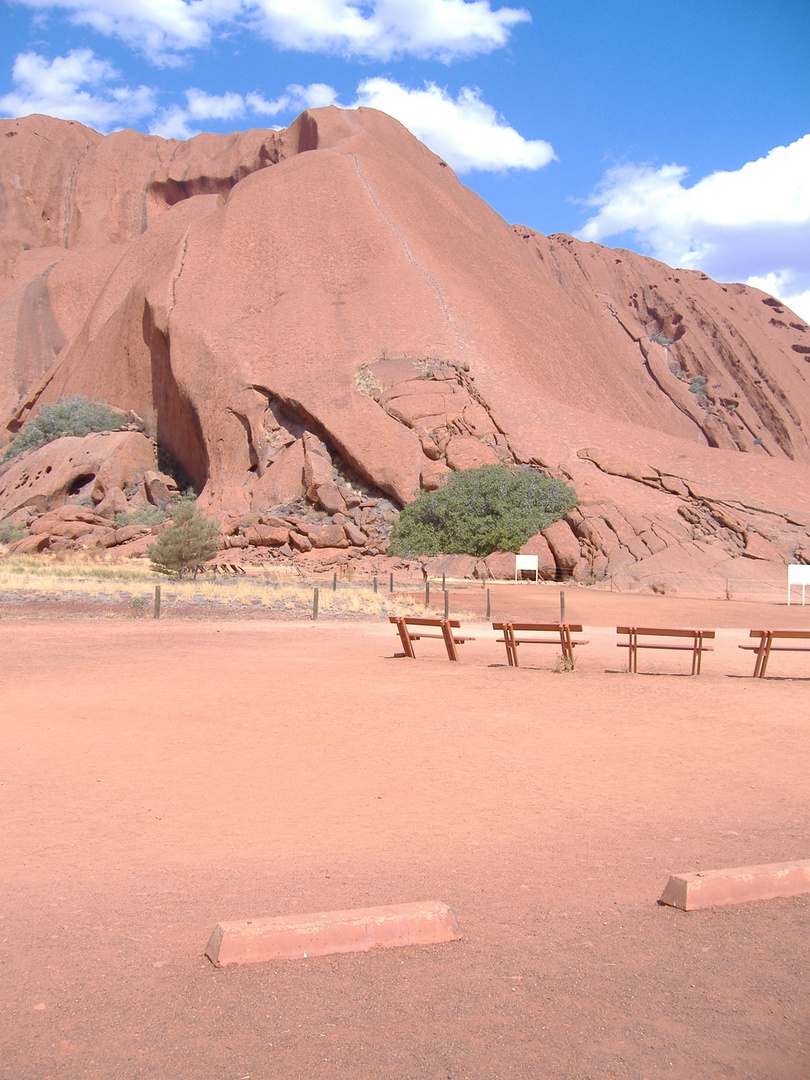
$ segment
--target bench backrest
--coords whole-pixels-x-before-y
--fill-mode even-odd
[[[750,630],[750,637],[762,637],[768,635],[774,638],[810,639],[810,629],[805,630]]]
[[[618,634],[653,636],[688,637],[692,638],[698,637],[714,639],[715,635],[715,630],[696,630],[653,628],[632,627],[626,626],[620,626],[615,629]]]
[[[389,616],[389,621],[395,623],[400,621],[404,622],[407,626],[417,626],[440,627],[445,623],[454,628],[460,628],[460,620],[446,620],[442,618],[413,617],[407,616]]]

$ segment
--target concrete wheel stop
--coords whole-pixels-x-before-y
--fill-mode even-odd
[[[218,923],[210,937],[205,954],[216,967],[281,959],[298,959],[337,953],[362,952],[377,947],[435,944],[461,939],[456,915],[451,908],[439,902],[418,902],[398,905]]]
[[[658,904],[691,910],[777,898],[786,898],[810,893],[810,860],[796,861],[671,875]]]

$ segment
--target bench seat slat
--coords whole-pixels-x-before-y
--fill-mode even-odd
[[[646,643],[638,642],[634,647],[640,649],[673,650],[693,652],[695,647],[691,645],[662,644],[656,643]],[[702,652],[714,651],[714,646],[702,646]],[[616,647],[623,648],[628,648],[628,643],[624,642],[619,642]]]
[[[738,646],[748,651],[754,651],[756,655],[753,677],[764,678],[769,657],[772,651],[783,652],[810,652],[810,646],[775,644],[776,641],[796,641],[801,640],[810,641],[810,630],[787,630],[751,629],[749,637],[760,638],[757,645]]]
[[[628,667],[631,672],[636,673],[638,653],[639,649],[659,649],[691,652],[692,656],[692,676],[700,674],[702,657],[703,653],[713,651],[713,647],[704,643],[715,638],[715,630],[650,627],[617,626],[617,634],[628,636],[626,641],[617,642],[617,647],[628,649]],[[658,641],[640,641],[644,638],[682,638],[691,639],[691,644],[682,644]]]
[[[461,627],[460,621],[440,618],[419,617],[411,616],[389,616],[389,622],[396,625],[406,656],[410,658],[415,658],[413,647],[413,642],[426,638],[443,640],[446,648],[448,659],[452,661],[458,661],[456,646],[471,641],[475,641],[475,637],[463,637],[454,635],[454,630]],[[422,631],[423,628],[438,628],[442,633],[435,634]],[[418,633],[411,632],[413,627],[417,628]]]
[[[583,639],[575,640],[571,638],[571,633],[581,633],[582,624],[549,623],[492,622],[493,629],[502,631],[504,636],[496,639],[498,643],[503,643],[506,649],[509,666],[519,666],[517,649],[519,645],[528,644],[549,645],[556,646],[561,650],[563,657],[573,665],[574,659],[573,649],[579,645],[588,645],[588,641]],[[554,633],[555,637],[522,637],[516,635],[529,632],[540,633]]]

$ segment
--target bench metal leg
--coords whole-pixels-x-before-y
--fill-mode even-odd
[[[637,635],[635,633],[631,632],[629,636],[628,647],[628,663],[629,671],[633,673],[637,673],[638,649]]]
[[[515,632],[513,627],[510,623],[505,632],[505,636],[508,640],[507,649],[510,665],[517,667],[519,665],[518,660],[517,643],[515,637]]]
[[[453,634],[453,630],[448,621],[443,619],[441,622],[441,628],[448,655],[449,660],[454,661],[458,661],[459,659],[455,640]]]
[[[569,625],[561,625],[560,630],[561,647],[564,660],[568,660],[573,670],[574,664],[574,654]]]
[[[405,654],[408,658],[415,658],[415,654],[409,632],[406,624],[403,618],[397,618],[396,624]]]
[[[754,677],[763,678],[765,674],[772,642],[772,636],[769,632],[762,635],[761,641],[756,653],[756,658],[754,672]]]

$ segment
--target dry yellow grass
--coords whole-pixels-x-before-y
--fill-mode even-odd
[[[300,615],[312,607],[314,586],[319,589],[319,611],[382,619],[392,614],[421,614],[425,610],[422,604],[401,595],[372,591],[371,583],[340,583],[334,592],[330,581],[316,584],[302,582],[283,573],[269,571],[243,576],[201,576],[196,579],[171,577],[156,574],[149,563],[139,560],[117,561],[103,555],[88,553],[61,553],[55,556],[8,556],[0,560],[0,592],[27,592],[55,597],[67,593],[88,598],[127,596],[144,604],[152,600],[154,585],[161,585],[164,599],[174,601],[190,601],[199,598],[222,605],[260,605],[278,610],[279,606],[293,614]]]

